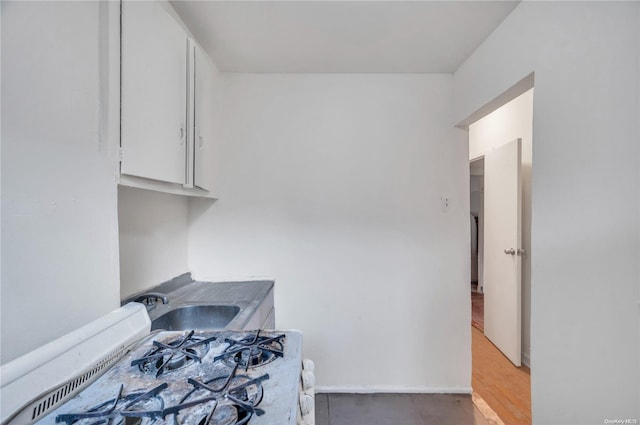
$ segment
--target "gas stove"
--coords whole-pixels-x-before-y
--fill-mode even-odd
[[[152,334],[138,342],[124,357],[93,383],[69,401],[38,421],[38,425],[62,424],[73,425],[258,425],[263,424],[280,425],[300,423],[300,390],[302,370],[302,335],[294,331],[165,331]]]

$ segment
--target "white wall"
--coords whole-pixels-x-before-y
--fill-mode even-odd
[[[114,151],[110,151],[108,118],[109,104],[99,91],[106,86],[106,17],[104,8],[97,2],[6,2],[2,1],[2,251],[1,316],[2,364],[7,362],[106,313],[119,305],[118,274],[118,242]]]
[[[275,278],[276,327],[297,328],[304,332],[306,355],[315,360],[319,388],[338,390],[381,390],[468,391],[470,386],[469,199],[467,148],[462,132],[452,127],[452,75],[261,75],[223,74],[225,86],[220,96],[225,108],[219,135],[222,160],[219,164],[220,199],[213,204],[193,200],[189,241],[189,266],[198,278],[221,279]],[[440,197],[443,193],[450,198],[450,212],[441,213]]]
[[[120,261],[121,297],[123,298],[151,287],[188,271],[187,248],[188,222],[189,218],[188,199],[183,196],[173,195],[121,186],[118,190],[118,204],[120,239]]]
[[[469,158],[474,159],[504,144],[519,138],[522,139],[522,159],[521,163],[522,183],[522,247],[527,253],[531,253],[531,191],[532,157],[533,94],[533,88],[490,114],[469,126]],[[530,342],[531,274],[531,255],[524,255],[522,259],[522,308],[522,361],[525,365],[530,366]],[[489,210],[484,214],[491,214]]]
[[[513,12],[455,73],[456,119],[462,120],[531,72],[535,70],[534,136],[532,190],[531,313],[532,411],[534,424],[602,424],[605,419],[640,418],[640,350],[638,313],[639,291],[639,213],[638,98],[639,60],[638,29],[640,2],[522,2]]]

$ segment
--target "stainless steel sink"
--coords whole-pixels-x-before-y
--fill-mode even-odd
[[[151,330],[162,329],[170,331],[206,329],[224,329],[236,316],[241,310],[239,306],[233,305],[187,305],[174,308],[152,320],[151,326]]]

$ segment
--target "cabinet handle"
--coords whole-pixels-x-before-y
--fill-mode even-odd
[[[181,126],[180,129],[180,145],[182,146],[184,143],[184,126]]]
[[[203,138],[200,134],[199,136],[199,145],[200,149],[203,149],[204,147],[204,143]]]

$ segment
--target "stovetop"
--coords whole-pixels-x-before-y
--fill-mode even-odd
[[[150,335],[133,348],[126,356],[94,383],[71,400],[42,419],[38,424],[109,425],[190,425],[295,424],[298,405],[298,388],[301,370],[302,338],[297,331],[191,331],[187,332],[162,332]]]

